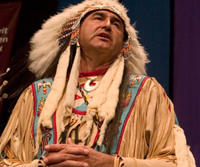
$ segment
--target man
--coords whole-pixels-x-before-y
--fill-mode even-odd
[[[31,41],[31,50],[29,60],[29,69],[40,79],[29,86],[21,95],[14,109],[10,119],[0,139],[1,144],[0,151],[5,158],[0,162],[4,165],[35,166],[98,166],[112,167],[131,166],[136,167],[160,166],[171,167],[180,166],[186,162],[191,165],[195,162],[186,156],[181,157],[179,153],[181,147],[187,144],[175,142],[180,132],[175,133],[173,129],[180,130],[175,124],[175,116],[172,103],[156,80],[146,76],[145,65],[147,61],[147,56],[142,46],[138,43],[136,32],[131,25],[125,9],[121,4],[113,0],[87,0],[76,6],[71,6],[61,13],[51,18],[44,24],[42,29],[35,34]],[[186,153],[190,153],[186,147]],[[181,140],[185,139],[183,134]]]

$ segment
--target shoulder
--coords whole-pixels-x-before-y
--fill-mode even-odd
[[[49,87],[50,89],[53,82],[53,78],[45,78],[43,79],[38,80],[34,82],[29,86],[33,89],[32,90],[38,89],[36,90],[40,90],[42,88],[46,88]]]
[[[162,86],[160,84],[156,79],[156,78],[148,76],[142,75],[129,75],[129,87],[132,87],[135,83],[135,85],[139,84],[143,87],[147,87],[149,90],[153,88],[158,88],[163,90],[164,91]]]
[[[153,96],[158,98],[164,98],[162,97],[169,99],[164,89],[160,83],[156,80],[156,78],[148,76],[142,75],[129,75],[129,79],[128,84],[129,90],[133,91],[137,91],[137,96],[140,96],[148,98],[153,97]]]
[[[39,84],[39,85],[43,84],[41,85],[49,85],[47,84],[51,85],[53,81],[53,78],[51,77],[49,78],[45,78],[34,81],[31,85],[34,84],[35,85]]]
[[[33,98],[35,103],[40,102],[41,99],[46,99],[51,89],[53,81],[53,78],[46,78],[38,80],[34,82],[30,85],[30,86],[32,93]]]
[[[18,100],[18,101],[23,99],[24,100],[25,100],[31,96],[34,96],[34,94],[41,91],[46,92],[47,87],[49,91],[50,90],[53,80],[52,78],[45,78],[43,79],[42,79],[35,81],[24,90],[20,96]]]

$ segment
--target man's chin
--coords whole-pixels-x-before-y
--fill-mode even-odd
[[[103,51],[112,49],[111,48],[111,44],[107,42],[102,42],[98,44],[96,44],[96,48],[102,50]]]
[[[96,48],[97,51],[103,53],[109,53],[110,51],[110,47],[106,47],[100,46]]]

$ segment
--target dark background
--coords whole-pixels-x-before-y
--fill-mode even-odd
[[[128,14],[131,19],[131,23],[136,23],[136,28],[139,32],[139,40],[149,54],[149,58],[152,62],[147,65],[148,75],[153,76],[160,82],[174,103],[176,112],[181,126],[185,131],[187,139],[188,145],[190,145],[196,160],[197,166],[200,166],[200,159],[198,159],[200,152],[200,101],[200,72],[199,68],[200,62],[200,14],[200,1],[196,0],[185,1],[179,0],[174,1],[166,0],[139,0],[122,0],[122,2],[129,10]],[[75,4],[82,1],[78,0],[22,0],[22,6],[11,57],[14,57],[15,53],[19,50],[26,47],[28,42],[31,37],[40,27],[43,22],[50,16],[55,14],[70,4]],[[1,0],[0,2],[13,1],[11,0]]]

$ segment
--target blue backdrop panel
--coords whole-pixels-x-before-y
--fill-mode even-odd
[[[58,10],[59,12],[63,10],[61,9],[68,7],[70,5],[75,5],[83,1],[81,0],[59,0],[58,3]]]
[[[139,0],[141,1],[133,0],[122,0],[123,3],[129,10],[128,14],[131,19],[131,23],[136,23],[136,28],[139,32],[139,39],[143,46],[144,45],[146,50],[149,54],[149,58],[152,62],[147,65],[148,75],[153,76],[159,81],[168,94],[169,92],[169,60],[170,54],[169,56],[170,46],[170,0],[150,0],[152,1],[146,0]],[[79,0],[59,0],[58,11],[59,11],[70,4],[76,4],[83,1]]]
[[[131,19],[131,23],[136,23],[136,28],[139,32],[138,37],[139,35],[139,40],[149,54],[149,58],[151,62],[147,65],[147,69],[148,75],[153,76],[159,81],[169,95],[169,74],[170,52],[170,1],[168,0],[140,0],[141,1],[133,0],[134,1],[128,0],[122,0],[123,4],[129,9],[128,14]]]

